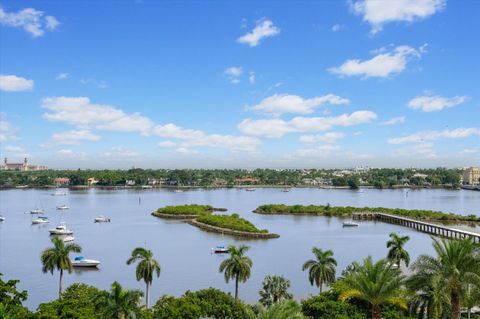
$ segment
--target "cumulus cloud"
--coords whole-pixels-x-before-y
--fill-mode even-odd
[[[240,78],[243,73],[242,67],[231,66],[224,71],[224,74],[230,82],[230,83],[235,84],[241,83],[240,82]]]
[[[140,153],[133,151],[127,149],[123,147],[114,147],[107,151],[101,152],[99,155],[100,158],[108,160],[117,161],[131,160],[139,157]]]
[[[439,96],[431,96],[425,95],[427,96],[419,96],[414,98],[408,102],[408,107],[415,109],[419,109],[425,112],[431,112],[440,111],[444,109],[462,104],[468,100],[468,96],[456,96],[452,98],[447,98]]]
[[[59,144],[77,144],[83,141],[98,141],[101,137],[92,133],[91,131],[87,130],[74,130],[70,131],[62,132],[58,133],[54,133],[51,138],[54,143]]]
[[[257,23],[254,29],[246,34],[237,39],[238,42],[247,44],[251,47],[254,47],[258,45],[263,38],[272,37],[280,33],[280,29],[274,25],[271,20],[261,20],[257,22]]]
[[[159,145],[157,146],[167,148],[173,147],[177,145],[178,144],[170,140],[165,140],[167,141],[163,141],[157,144]]]
[[[340,105],[345,104],[349,104],[350,100],[331,94],[324,95],[307,99],[297,95],[283,94],[276,94],[262,100],[259,104],[251,106],[247,106],[247,109],[279,115],[283,113],[293,113],[306,114],[313,113],[316,107],[318,107],[324,104]]]
[[[351,126],[361,124],[369,123],[377,118],[377,114],[373,112],[364,110],[362,111],[357,111],[350,114],[344,114],[333,117],[295,117],[288,121],[280,119],[262,119],[258,120],[246,119],[239,123],[238,127],[240,131],[247,135],[274,138],[282,137],[285,133],[300,132],[316,132],[329,130],[336,126]]]
[[[434,159],[439,158],[437,154],[432,143],[427,143],[424,142],[411,146],[397,149],[392,152],[393,157],[403,157],[412,158],[412,157],[428,159]]]
[[[424,131],[401,137],[392,138],[387,141],[391,144],[421,143],[428,141],[432,141],[442,139],[453,139],[468,138],[474,136],[480,136],[480,128],[459,128],[451,130],[447,129],[441,131]]]
[[[17,130],[10,122],[7,121],[6,113],[0,112],[0,143],[2,143],[11,140],[16,140],[17,138],[15,134]]]
[[[331,27],[331,31],[333,32],[337,32],[345,28],[345,26],[341,24],[335,24]]]
[[[17,153],[24,152],[23,148],[22,148],[18,146],[13,146],[7,145],[9,146],[5,146],[4,150],[7,152],[13,153]]]
[[[359,76],[365,79],[370,77],[387,78],[393,75],[395,75],[405,70],[408,62],[413,58],[420,58],[423,53],[426,52],[426,44],[417,49],[416,49],[406,45],[398,46],[390,52],[383,52],[384,50],[377,51],[378,54],[372,58],[368,60],[351,59],[344,62],[341,66],[329,68],[328,71],[341,77]]]
[[[254,72],[252,70],[249,74],[249,83],[251,84],[255,84],[256,82],[256,77]]]
[[[51,16],[45,16],[44,12],[37,10],[33,8],[26,8],[21,10],[17,12],[7,12],[2,8],[0,6],[0,24],[9,27],[20,28],[29,33],[34,37],[38,37],[43,36],[46,30],[51,31],[56,29],[60,23],[58,21],[55,17]]]
[[[406,118],[405,116],[401,116],[399,117],[395,117],[385,121],[380,124],[383,125],[387,126],[401,124],[405,123]]]
[[[363,20],[369,23],[372,27],[371,32],[376,33],[382,30],[384,24],[396,21],[401,21],[412,22],[418,20],[424,19],[434,14],[442,9],[446,5],[446,0],[392,0],[388,1],[368,0],[360,0],[355,2],[354,2],[352,7],[354,12],[355,13],[363,16]]]
[[[69,73],[59,73],[56,77],[55,79],[58,80],[64,80],[68,78],[69,77]]]
[[[98,104],[91,103],[89,97],[65,97],[51,97],[42,99],[42,106],[52,112],[43,114],[43,118],[50,121],[63,122],[82,128],[95,128],[109,131],[132,132],[139,132],[144,135],[148,135],[154,124],[149,118],[143,116],[138,113],[127,114],[123,111],[110,105]]]
[[[303,143],[310,144],[322,142],[325,143],[334,143],[338,140],[346,136],[345,135],[344,133],[336,132],[327,132],[323,134],[311,135],[304,135],[300,136],[299,140]]]
[[[13,92],[24,91],[32,90],[34,85],[34,81],[21,77],[13,75],[0,75],[0,90],[3,91]]]

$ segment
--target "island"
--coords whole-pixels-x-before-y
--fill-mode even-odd
[[[204,215],[210,214],[215,211],[223,211],[226,209],[216,209],[209,205],[188,204],[186,205],[166,206],[158,209],[152,213],[153,216],[161,218],[170,219],[194,219],[203,214]]]
[[[420,210],[412,209],[412,210],[396,208],[374,207],[359,207],[343,206],[317,205],[295,205],[273,204],[266,204],[258,207],[253,211],[254,213],[265,214],[313,215],[321,216],[350,217],[355,213],[381,213],[426,221],[449,222],[479,222],[480,218],[473,214],[469,215],[461,215],[429,210]]]

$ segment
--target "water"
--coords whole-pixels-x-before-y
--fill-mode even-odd
[[[263,277],[268,274],[282,275],[291,280],[291,290],[298,299],[318,292],[317,288],[309,285],[306,272],[301,271],[302,263],[313,257],[310,250],[313,246],[333,250],[338,263],[338,273],[351,262],[371,255],[374,259],[383,258],[387,252],[385,244],[391,231],[412,237],[406,246],[413,261],[419,254],[432,253],[431,240],[428,235],[395,225],[373,222],[362,222],[359,228],[342,228],[342,220],[337,218],[298,216],[267,216],[250,213],[258,206],[267,203],[348,205],[355,206],[376,206],[438,210],[463,214],[480,214],[480,192],[469,191],[435,190],[387,190],[366,189],[361,192],[346,190],[296,189],[284,193],[281,189],[259,189],[251,193],[240,189],[194,190],[177,193],[167,190],[92,190],[67,191],[67,196],[51,196],[52,190],[0,190],[0,212],[7,220],[0,224],[0,272],[4,274],[3,279],[20,279],[19,288],[29,291],[28,306],[33,309],[41,303],[57,297],[58,275],[42,274],[39,256],[43,250],[51,245],[48,231],[63,219],[74,230],[75,242],[83,247],[83,257],[101,260],[100,270],[75,271],[65,276],[64,288],[74,282],[82,282],[106,289],[116,280],[126,287],[144,289],[144,284],[135,280],[135,266],[126,266],[126,260],[134,247],[146,245],[161,263],[161,277],[154,280],[151,296],[152,302],[164,294],[179,296],[186,291],[214,287],[233,293],[233,282],[226,284],[217,267],[226,256],[212,255],[210,249],[220,244],[245,244],[252,247],[248,252],[253,261],[252,275],[248,283],[240,285],[240,297],[249,302],[256,302]],[[151,212],[160,206],[195,203],[228,208],[228,213],[238,213],[260,227],[281,235],[279,239],[259,240],[247,240],[205,232],[182,222],[162,220],[151,216]],[[51,221],[48,225],[30,225],[31,215],[23,213],[37,207],[45,209]],[[112,223],[95,224],[92,219],[101,214],[111,217]],[[61,212],[54,208],[66,203],[71,209]]]

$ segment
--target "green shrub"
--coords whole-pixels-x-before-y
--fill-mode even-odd
[[[240,218],[238,214],[226,215],[219,215],[203,214],[198,217],[196,221],[209,225],[229,229],[246,232],[257,233],[268,233],[268,231],[264,229],[265,230],[260,230],[254,225],[250,222],[242,218]]]
[[[160,214],[183,215],[193,215],[208,214],[212,212],[213,211],[213,207],[209,205],[204,205],[191,204],[187,205],[169,206],[157,209],[156,213]]]

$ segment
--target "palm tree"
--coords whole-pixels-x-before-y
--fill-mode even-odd
[[[471,317],[471,311],[473,307],[477,306],[480,299],[480,290],[477,285],[467,284],[463,287],[462,302],[463,307],[467,308],[467,318],[470,319]]]
[[[95,306],[102,318],[109,319],[135,319],[140,310],[139,309],[139,303],[143,293],[138,290],[125,290],[116,280],[112,285],[111,291],[102,291],[96,301]]]
[[[66,270],[71,274],[72,268],[71,261],[69,255],[72,252],[78,253],[81,252],[81,248],[78,244],[72,243],[65,244],[62,240],[57,237],[53,237],[51,240],[54,246],[50,248],[45,249],[41,254],[42,270],[45,273],[49,272],[53,275],[54,270],[59,270],[60,274],[59,283],[59,299],[61,299],[62,287],[63,271]]]
[[[381,309],[381,305],[386,304],[390,304],[397,305],[403,308],[407,308],[405,301],[401,296],[401,286],[403,282],[403,277],[397,269],[393,268],[389,262],[383,259],[373,263],[371,257],[367,257],[363,262],[356,270],[349,273],[342,281],[342,285],[343,291],[340,296],[341,301],[351,298],[357,298],[365,301],[371,305],[371,311],[372,319],[382,319]]]
[[[323,251],[323,250],[316,247],[313,247],[312,251],[316,258],[307,261],[303,264],[302,271],[309,269],[309,280],[312,287],[314,284],[320,289],[320,293],[322,292],[322,288],[324,283],[328,285],[332,284],[335,280],[336,269],[337,263],[333,256],[333,252],[330,250]]]
[[[418,315],[418,318],[423,319],[425,316],[430,319],[441,319],[445,311],[445,306],[450,303],[449,297],[444,288],[445,284],[445,279],[437,274],[428,274],[421,272],[417,272],[407,279],[406,284],[409,289],[416,292],[416,293],[410,302],[410,311],[413,313]]]
[[[154,273],[159,278],[161,270],[159,262],[153,258],[153,254],[151,250],[147,250],[141,247],[137,247],[132,251],[132,255],[127,261],[127,265],[131,264],[138,261],[139,262],[136,268],[136,275],[137,281],[143,280],[146,285],[146,292],[145,296],[146,302],[146,307],[148,310],[149,304],[149,289],[152,283]]]
[[[443,279],[442,287],[449,296],[452,315],[452,319],[460,319],[460,300],[463,287],[469,283],[479,285],[480,281],[480,262],[479,249],[475,245],[471,239],[456,240],[438,239],[433,237],[433,246],[437,254],[437,259],[427,255],[419,256],[412,268],[416,275],[421,276],[437,276]]]
[[[301,307],[298,303],[293,300],[290,300],[274,304],[268,308],[264,308],[260,309],[257,319],[305,319],[305,317],[302,313]]]
[[[267,275],[264,280],[262,284],[263,286],[259,293],[261,297],[260,303],[267,307],[268,307],[276,303],[294,298],[292,294],[287,291],[290,287],[290,281],[282,276],[273,276]]]
[[[230,279],[235,279],[235,299],[238,299],[238,287],[239,281],[246,282],[249,278],[251,273],[251,269],[253,262],[249,257],[245,256],[245,252],[251,247],[243,245],[236,247],[231,245],[227,248],[230,254],[230,258],[226,259],[220,264],[219,271],[224,273],[224,277],[226,282],[228,283]]]
[[[389,248],[387,258],[392,261],[400,267],[400,265],[403,260],[407,268],[410,262],[410,257],[408,252],[404,249],[404,245],[409,241],[410,237],[408,236],[400,236],[395,233],[390,233],[390,239],[387,243],[387,248]]]

